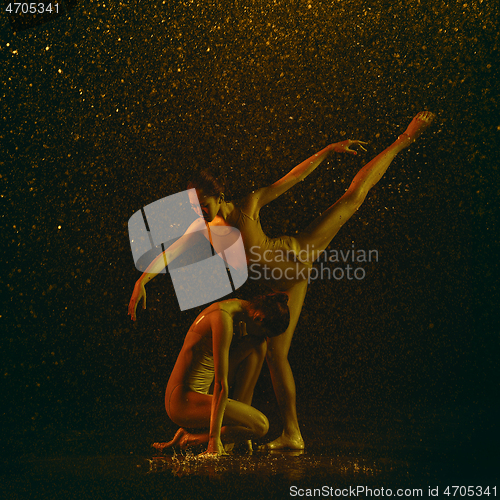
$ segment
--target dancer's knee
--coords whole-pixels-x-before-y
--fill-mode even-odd
[[[279,348],[275,349],[268,349],[266,354],[266,358],[267,362],[271,369],[274,368],[278,368],[288,363],[288,350],[283,349]]]
[[[267,347],[266,356],[267,362],[272,364],[281,363],[287,361],[290,343],[285,337],[288,332],[286,332],[278,338],[269,339]]]
[[[267,351],[267,342],[265,341],[263,342],[262,342],[254,348],[254,352],[253,353],[256,358],[260,361],[262,361],[265,359]]]
[[[367,195],[367,191],[360,186],[359,186],[355,188],[350,192],[346,193],[343,198],[342,202],[343,201],[349,210],[353,212],[357,211],[364,201]]]
[[[254,433],[256,437],[262,437],[266,435],[269,429],[269,422],[266,416],[260,412],[258,412],[259,414],[257,417],[253,422],[253,433]]]

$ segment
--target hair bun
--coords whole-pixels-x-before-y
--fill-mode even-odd
[[[225,191],[225,185],[226,179],[221,173],[220,169],[205,169],[194,175],[194,176],[188,184],[188,189],[201,189],[206,196],[216,196]]]
[[[262,312],[264,316],[263,318],[262,325],[270,332],[269,337],[278,335],[286,331],[289,325],[290,319],[290,314],[288,306],[288,295],[282,292],[270,293],[272,294],[262,295],[254,298],[249,301],[253,310]]]

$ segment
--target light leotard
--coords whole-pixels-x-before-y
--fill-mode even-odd
[[[190,390],[204,394],[208,394],[215,375],[213,355],[212,350],[207,347],[204,343],[201,343],[193,349],[193,356],[191,364],[186,375],[186,384]]]
[[[249,269],[249,278],[259,279],[259,273],[262,279],[269,280],[272,288],[279,290],[287,290],[294,284],[307,278],[312,263],[300,260],[299,245],[295,238],[288,236],[283,236],[276,238],[269,238],[261,228],[260,216],[254,219],[235,206],[235,208],[227,222],[231,225],[239,229],[243,240]]]
[[[184,391],[194,391],[204,394],[208,394],[215,375],[212,347],[212,338],[210,328],[210,323],[206,321],[206,317],[213,312],[225,313],[230,315],[228,312],[220,308],[218,304],[213,304],[208,312],[204,311],[203,315],[197,319],[195,323],[191,326],[186,337],[182,350],[177,359],[171,376],[168,383],[166,393],[166,405],[167,411],[170,415],[170,399],[173,392],[177,387],[182,386]]]

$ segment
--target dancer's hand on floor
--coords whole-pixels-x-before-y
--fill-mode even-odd
[[[210,439],[208,445],[207,451],[197,455],[201,458],[205,457],[208,458],[212,457],[216,457],[220,455],[226,455],[228,454],[225,449],[220,439]]]

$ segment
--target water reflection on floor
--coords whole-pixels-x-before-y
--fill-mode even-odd
[[[447,481],[460,480],[461,472],[453,461],[399,460],[388,456],[376,458],[360,454],[356,456],[315,454],[307,452],[255,452],[251,454],[234,454],[217,458],[201,458],[192,453],[180,454],[167,453],[161,456],[111,455],[106,456],[39,458],[20,461],[5,474],[0,485],[0,496],[5,488],[5,498],[98,499],[125,499],[146,498],[151,499],[226,498],[240,500],[248,498],[289,498],[295,496],[312,496],[315,488],[317,496],[368,498],[367,490],[376,491],[375,495],[380,496],[381,488],[395,496],[397,491],[414,488],[418,496],[428,498],[429,487],[444,487]]]
[[[7,483],[10,487],[5,498],[27,498],[112,499],[157,498],[167,499],[202,498],[227,498],[240,500],[246,498],[289,498],[291,487],[302,488],[346,488],[361,485],[382,485],[386,487],[407,486],[408,477],[415,484],[427,485],[426,481],[421,481],[423,473],[408,462],[358,457],[334,456],[318,456],[305,452],[268,452],[270,453],[235,454],[216,458],[200,458],[192,453],[147,457],[127,456],[69,457],[25,460],[9,471]]]
[[[395,498],[397,488],[420,489],[423,497],[428,498],[429,487],[443,487],[449,484],[493,485],[497,476],[493,462],[487,456],[495,447],[487,446],[492,434],[470,435],[443,415],[411,422],[378,414],[370,419],[341,414],[334,423],[322,414],[310,415],[303,425],[307,448],[302,452],[238,452],[215,459],[200,459],[196,453],[202,449],[181,453],[166,449],[161,455],[150,446],[152,442],[172,437],[176,427],[169,425],[160,409],[156,412],[140,411],[137,417],[117,421],[111,414],[105,422],[114,422],[110,427],[89,426],[85,429],[60,431],[56,428],[42,436],[9,436],[6,449],[11,453],[0,457],[0,499],[81,499],[132,500],[137,498],[170,500],[193,499],[280,499],[303,496],[312,496],[312,489],[318,489],[315,496],[345,497],[346,488],[391,488]],[[348,494],[352,498],[369,498],[368,494]],[[132,415],[131,411],[121,411],[122,415]]]
[[[305,451],[277,451],[275,452],[255,452],[251,454],[222,456],[218,458],[205,458],[191,454],[175,454],[171,456],[157,456],[148,460],[150,468],[148,473],[166,473],[170,472],[179,477],[195,475],[221,479],[232,474],[245,475],[253,475],[257,477],[280,475],[291,482],[302,480],[314,476],[322,476],[327,477],[333,474],[346,476],[373,477],[382,473],[393,472],[397,470],[404,471],[409,468],[409,464],[405,462],[392,462],[385,459],[378,460],[360,458],[321,456],[310,455]]]

